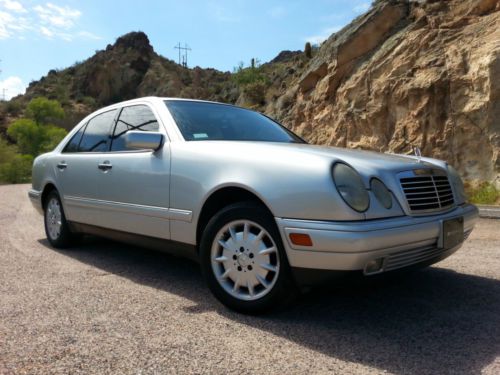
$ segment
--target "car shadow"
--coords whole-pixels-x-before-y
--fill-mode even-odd
[[[433,267],[400,277],[386,277],[339,284],[335,287],[318,289],[303,296],[288,309],[256,317],[235,313],[223,307],[210,294],[203,281],[198,265],[191,261],[162,253],[96,238],[86,238],[81,246],[64,251],[52,249],[46,240],[39,240],[45,247],[107,272],[125,277],[135,282],[179,295],[193,301],[193,306],[184,309],[190,315],[214,310],[228,319],[253,326],[334,358],[357,363],[396,373],[414,374],[431,373],[478,373],[500,355],[500,281]]]

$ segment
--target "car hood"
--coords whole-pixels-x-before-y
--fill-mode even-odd
[[[273,160],[280,159],[284,161],[294,162],[299,158],[306,163],[314,163],[321,159],[325,160],[332,163],[341,161],[353,167],[360,173],[365,176],[371,176],[378,175],[382,172],[389,172],[392,174],[417,168],[436,167],[446,168],[446,163],[435,159],[425,158],[418,159],[416,156],[390,154],[371,151],[305,144],[289,143],[259,142],[241,141],[201,141],[196,143],[201,147],[207,147],[212,149],[216,152],[227,153],[233,155],[238,154],[242,154],[261,159],[268,160]]]

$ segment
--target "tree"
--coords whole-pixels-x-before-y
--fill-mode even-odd
[[[67,133],[64,129],[51,125],[37,125],[32,119],[21,118],[10,125],[7,131],[7,134],[16,141],[20,153],[31,155],[35,157],[42,153],[52,151]]]
[[[27,107],[26,113],[29,118],[22,118],[15,121],[8,127],[7,134],[16,141],[20,153],[30,155],[35,157],[44,152],[52,150],[66,134],[65,130],[56,126],[49,124],[50,120],[64,117],[64,112],[59,102],[42,97],[38,97],[30,101]]]
[[[35,156],[40,154],[44,136],[43,135],[45,129],[35,123],[32,119],[22,118],[13,122],[7,129],[7,134],[16,141],[20,154],[29,154]]]
[[[27,107],[26,112],[27,116],[32,119],[38,125],[48,124],[51,120],[64,118],[64,111],[60,103],[56,100],[51,100],[44,97],[38,97],[31,100]]]
[[[40,154],[52,150],[62,139],[67,134],[66,130],[50,124],[50,121],[64,117],[64,112],[59,102],[42,97],[38,97],[30,101],[27,107],[26,112],[27,117],[16,120],[7,128],[7,134],[16,141],[18,147],[8,145],[6,142],[0,139],[0,181],[5,182],[12,183],[29,182],[31,174],[31,168],[34,158]]]

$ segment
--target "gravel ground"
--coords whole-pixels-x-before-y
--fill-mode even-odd
[[[0,188],[0,373],[73,373],[109,373],[138,374],[161,373],[329,373],[350,374],[371,373],[438,374],[477,373],[500,374],[500,220],[482,220],[462,249],[453,256],[435,266],[402,278],[360,282],[310,293],[287,310],[259,317],[244,316],[227,310],[212,297],[203,282],[197,264],[155,252],[91,238],[77,248],[67,251],[53,250],[46,242],[41,218],[27,200],[28,185],[6,186]]]

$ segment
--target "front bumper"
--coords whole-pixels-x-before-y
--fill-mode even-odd
[[[464,239],[470,234],[478,218],[478,209],[474,205],[468,204],[457,207],[448,213],[418,217],[406,216],[387,219],[378,219],[359,222],[338,222],[299,220],[295,219],[275,218],[283,240],[290,267],[297,268],[346,271],[364,270],[369,262],[375,260],[381,260],[382,266],[379,272],[388,271],[435,259],[439,260],[451,254],[460,248],[461,244],[450,249],[443,249],[442,244],[442,229],[443,221],[455,218],[463,217],[464,227]],[[289,237],[290,233],[302,233],[307,234],[312,238],[313,247],[308,247],[292,244]]]
[[[39,213],[43,215],[42,198],[42,192],[32,189],[31,188],[28,192],[28,196],[33,206]]]

